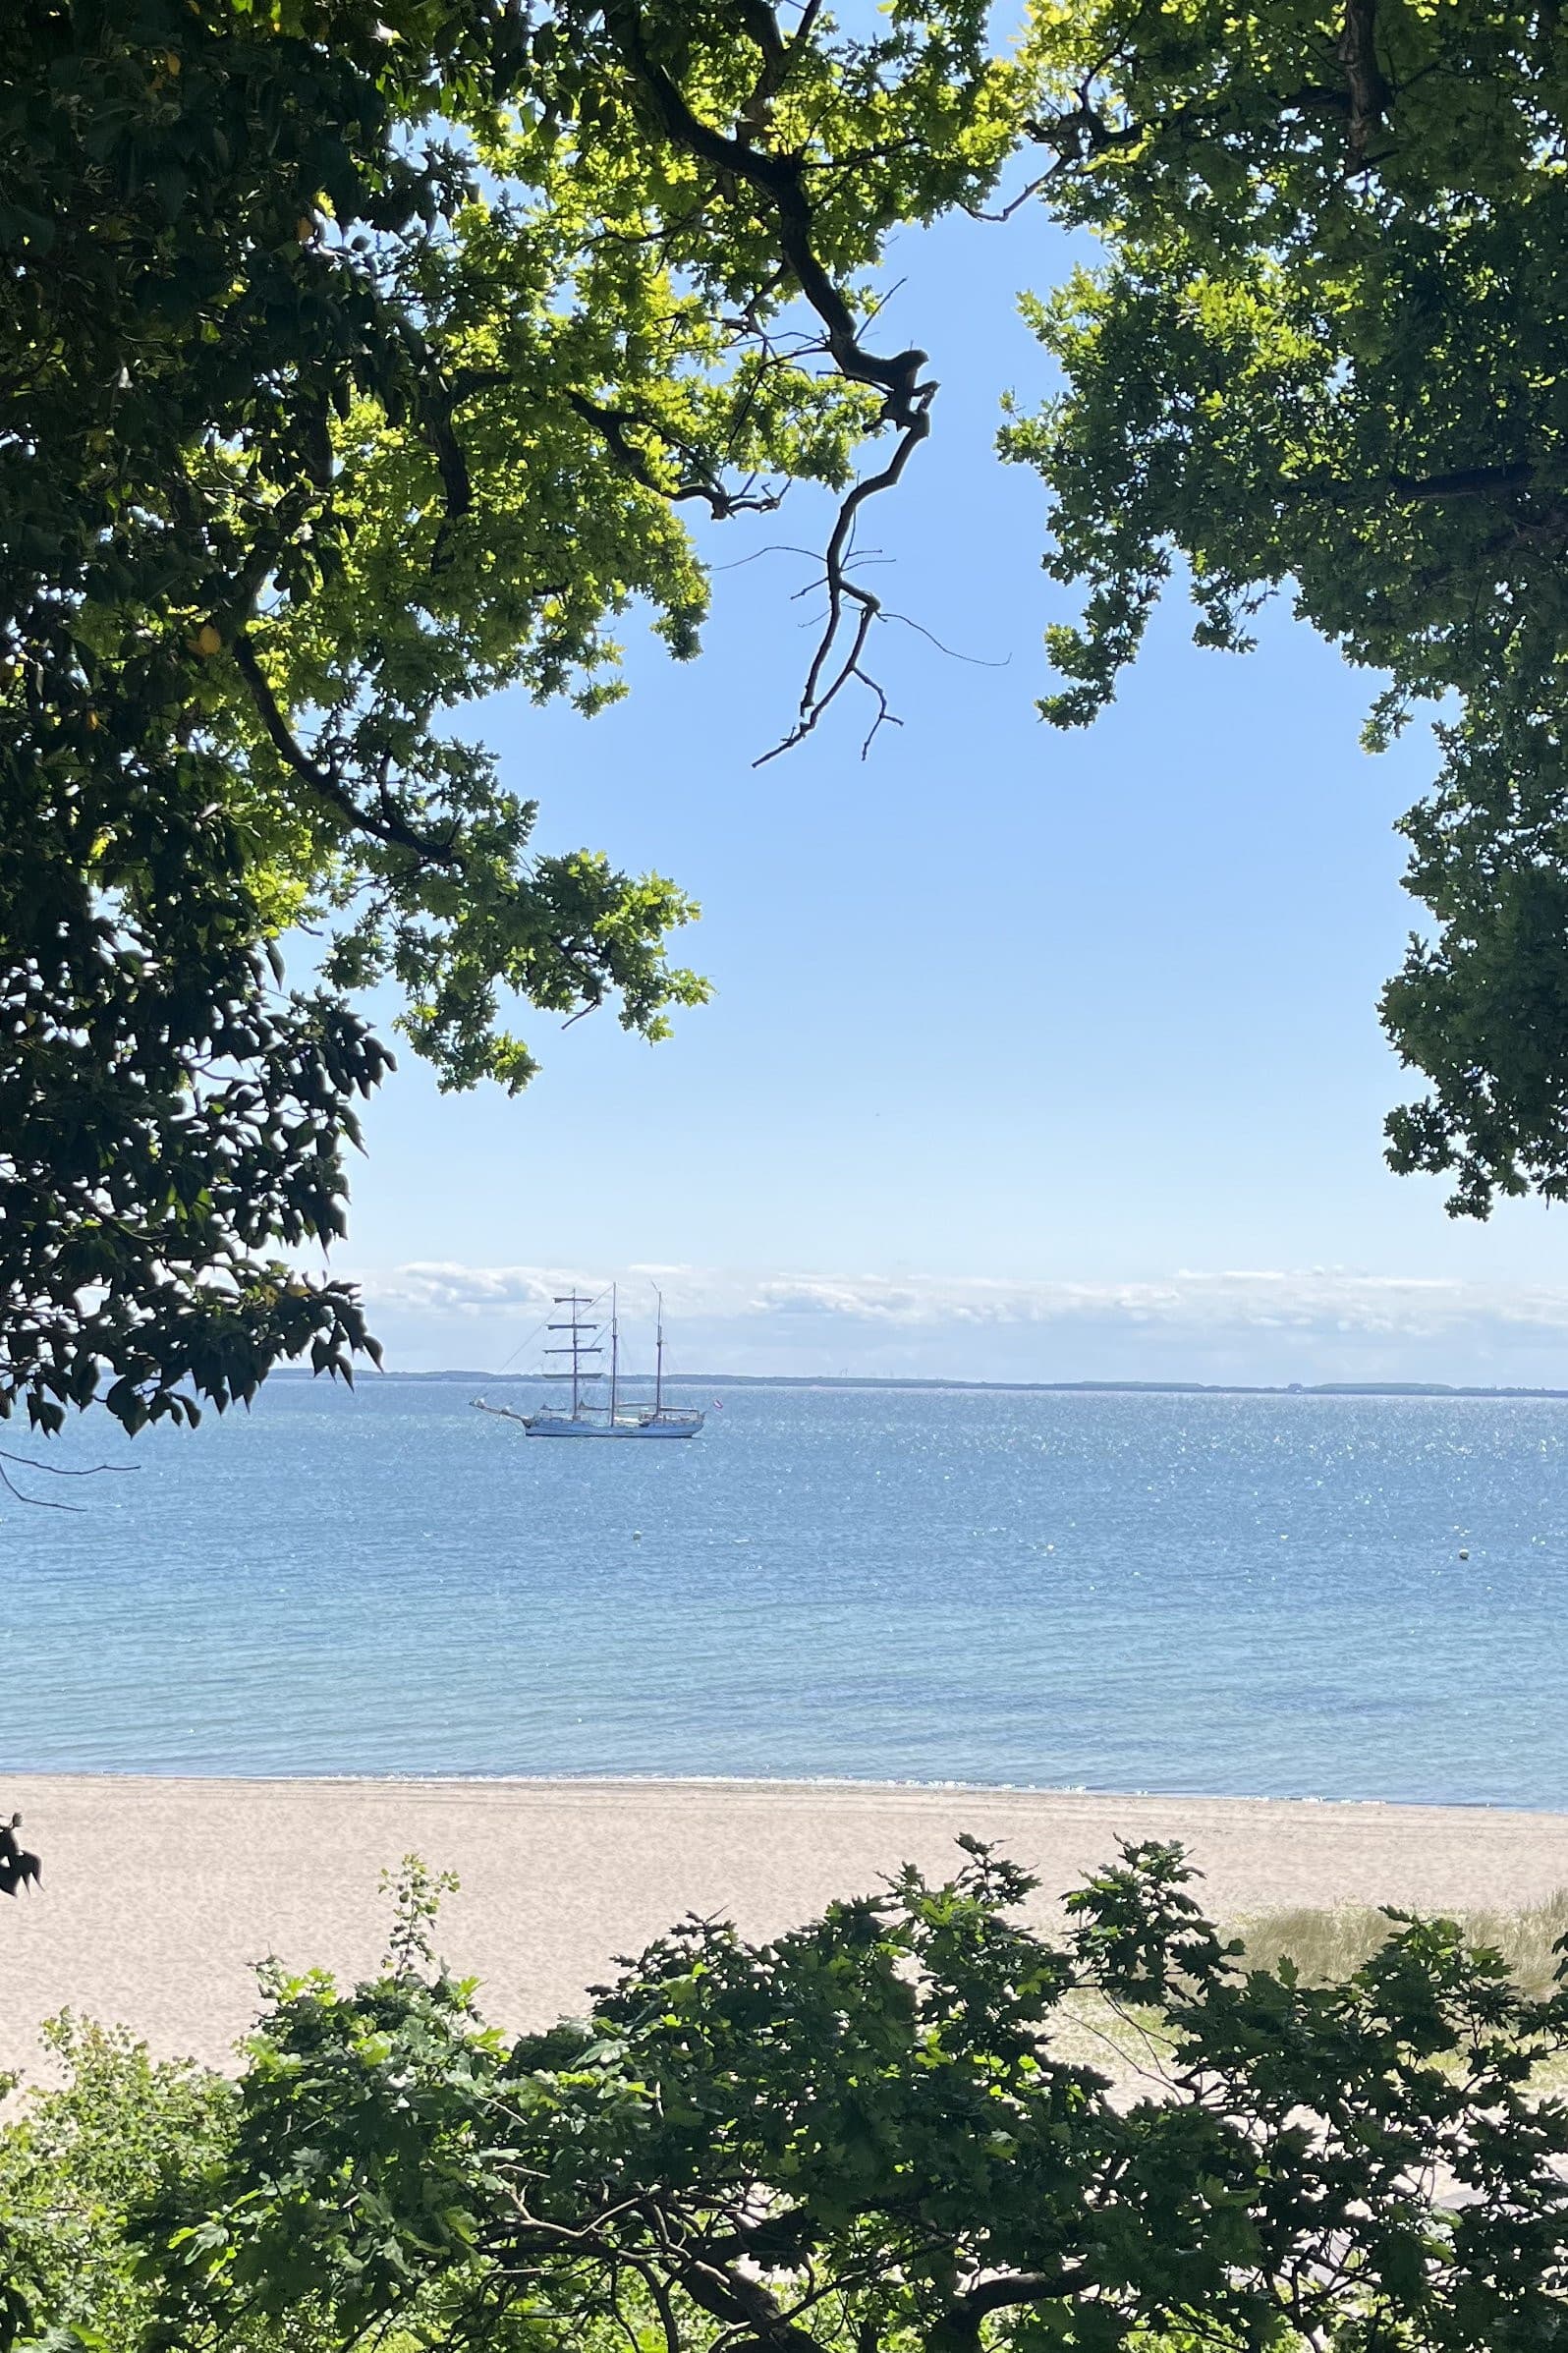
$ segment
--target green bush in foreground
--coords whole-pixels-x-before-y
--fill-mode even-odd
[[[63,2015],[44,2028],[45,2043],[63,2082],[32,2094],[0,2135],[0,2345],[30,2337],[32,2323],[47,2319],[50,2344],[102,2343],[115,2349],[137,2342],[153,2310],[149,2284],[136,2275],[125,2233],[128,2215],[150,2210],[179,2180],[194,2181],[225,2152],[238,2112],[238,2089],[224,2077],[184,2062],[155,2062],[134,2038]]]
[[[428,1877],[407,1880],[394,1955],[379,1979],[347,1992],[320,1975],[278,1985],[235,2094],[157,2070],[104,2087],[132,2119],[169,2103],[122,2184],[96,2120],[80,2117],[84,2164],[114,2177],[94,2257],[104,2301],[91,2320],[108,2346],[621,2346],[629,2353],[787,2353],[1120,2347],[1333,2347],[1337,2353],[1545,2353],[1568,2344],[1568,2107],[1529,2086],[1568,2043],[1568,1994],[1523,1992],[1495,1953],[1468,1950],[1455,1924],[1395,1918],[1390,1939],[1344,1981],[1308,1988],[1290,1965],[1244,1967],[1189,1897],[1179,1848],[1137,1846],[1069,1900],[1067,1933],[1053,1942],[1011,1917],[1033,1882],[983,1846],[968,1841],[966,1867],[942,1887],[907,1869],[884,1896],[843,1903],[772,1944],[747,1945],[729,1926],[690,1918],[598,1993],[591,2019],[509,2044],[478,2020],[472,1991],[430,1960]],[[1145,2074],[1119,2089],[1058,2048],[1086,1994],[1142,2051]],[[57,2259],[19,2240],[31,2329],[85,2322]]]

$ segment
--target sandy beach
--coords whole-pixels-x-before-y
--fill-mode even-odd
[[[323,1966],[349,1978],[370,1968],[382,1948],[387,1912],[378,1875],[411,1849],[463,1881],[443,1909],[438,1943],[454,1967],[481,1978],[486,2015],[513,2028],[583,2008],[585,1988],[686,1911],[732,1916],[749,1934],[774,1933],[837,1895],[867,1890],[904,1859],[943,1874],[959,1860],[951,1841],[963,1830],[993,1840],[1041,1877],[1040,1913],[1128,1837],[1182,1838],[1204,1874],[1207,1904],[1224,1919],[1288,1905],[1389,1902],[1421,1908],[1520,1907],[1568,1882],[1568,1816],[1378,1805],[786,1783],[266,1781],[13,1776],[0,1780],[0,1810],[24,1813],[24,1837],[44,1859],[44,1887],[0,1906],[0,2068],[34,2070],[39,2020],[63,2007],[133,2028],[158,2051],[224,2064],[256,2011],[252,1965],[270,1953],[292,1967]]]

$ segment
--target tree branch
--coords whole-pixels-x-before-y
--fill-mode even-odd
[[[463,861],[450,840],[442,842],[414,828],[398,812],[387,794],[379,815],[363,808],[338,778],[307,754],[294,735],[261,669],[249,635],[242,630],[233,641],[233,655],[270,741],[288,766],[354,829],[431,864],[455,869]]]
[[[1365,162],[1372,134],[1384,118],[1392,93],[1378,64],[1375,52],[1375,24],[1376,0],[1346,0],[1343,26],[1336,53],[1344,72],[1350,98],[1348,137],[1351,151],[1358,164]]]
[[[842,375],[882,388],[889,420],[907,426],[919,406],[918,376],[928,355],[914,349],[884,359],[864,349],[850,305],[816,255],[812,242],[813,212],[806,191],[804,161],[798,154],[776,154],[721,133],[697,116],[670,76],[649,56],[644,42],[642,12],[635,0],[612,0],[604,14],[624,58],[671,142],[752,188],[773,210],[779,230],[781,251],[803,295],[826,328],[829,351]]]
[[[693,454],[685,445],[671,438],[657,422],[634,411],[605,406],[577,391],[568,391],[565,397],[575,413],[601,434],[616,460],[645,487],[674,504],[697,498],[705,500],[714,519],[721,521],[745,512],[774,513],[782,501],[782,492],[753,495],[746,491],[731,492],[709,476],[696,474],[686,476],[672,488],[660,482],[629,435],[628,427],[651,432],[680,457],[692,462]]]
[[[665,2345],[665,2353],[682,2353],[680,2333],[674,2307],[667,2286],[657,2264],[629,2257],[630,2266],[643,2280],[655,2306]]]
[[[1537,468],[1532,461],[1522,460],[1493,466],[1482,465],[1426,476],[1396,472],[1372,479],[1287,482],[1280,485],[1280,494],[1287,498],[1340,500],[1346,503],[1373,505],[1389,499],[1418,503],[1435,502],[1456,498],[1488,498],[1530,488],[1538,481]]]
[[[673,79],[649,53],[638,0],[608,0],[605,21],[648,107],[671,142],[756,195],[775,219],[783,264],[824,328],[827,353],[841,376],[881,389],[884,419],[901,436],[890,464],[856,486],[842,503],[824,559],[829,612],[803,691],[797,723],[757,765],[800,743],[852,678],[860,680],[877,697],[879,706],[866,748],[890,714],[882,691],[861,666],[869,632],[881,609],[879,599],[849,578],[848,559],[855,519],[867,499],[896,484],[916,447],[926,437],[936,383],[921,376],[928,355],[916,347],[885,357],[867,350],[854,310],[815,252],[813,212],[802,154],[776,152],[715,129],[696,113]],[[777,28],[771,10],[757,2],[747,14],[764,58],[763,84],[773,69]]]
[[[945,2310],[933,2333],[945,2347],[979,2346],[982,2322],[996,2312],[1013,2307],[1036,2304],[1075,2294],[1084,2279],[1080,2267],[1063,2268],[1046,2272],[1001,2274],[982,2280],[956,2299]]]
[[[1077,105],[1055,117],[1026,119],[1023,128],[1033,140],[1051,149],[1058,160],[1025,195],[1045,184],[1061,166],[1079,163],[1116,149],[1141,143],[1152,132],[1159,136],[1180,135],[1197,127],[1217,128],[1237,103],[1232,93],[1180,106],[1161,118],[1136,119],[1112,125],[1091,99],[1092,79],[1080,91]],[[1347,88],[1323,85],[1308,85],[1294,91],[1278,94],[1273,101],[1280,115],[1321,113],[1351,114],[1353,100]],[[995,217],[1005,220],[1023,199],[1022,196]]]
[[[0,1484],[19,1501],[30,1507],[77,1512],[85,1508],[45,1497],[30,1495],[15,1483],[5,1465],[10,1464],[57,1478],[91,1478],[105,1473],[130,1472],[140,1469],[139,1465],[130,1464],[76,1467],[45,1463],[7,1449],[0,1449]]]
[[[744,2325],[752,2342],[771,2353],[820,2353],[820,2348],[810,2332],[796,2325],[764,2284],[746,2273],[689,2260],[679,2264],[679,2282],[692,2301],[715,2319]]]
[[[762,57],[762,69],[748,103],[747,116],[752,119],[779,87],[790,64],[790,51],[783,38],[773,10],[766,0],[738,0],[739,12]]]

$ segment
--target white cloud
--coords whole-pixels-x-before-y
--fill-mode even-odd
[[[668,1265],[621,1270],[623,1307],[629,1329],[651,1315],[651,1280],[659,1281],[684,1363],[703,1370],[813,1373],[853,1373],[1009,1379],[1405,1380],[1568,1385],[1568,1288],[1470,1284],[1448,1279],[1366,1274],[1342,1269],[1179,1271],[1163,1279],[1110,1282],[760,1273]],[[366,1300],[395,1366],[496,1365],[522,1342],[560,1292],[601,1288],[584,1269],[422,1261],[363,1275]]]
[[[367,1299],[403,1308],[470,1316],[546,1306],[559,1291],[573,1287],[573,1278],[529,1267],[476,1268],[454,1262],[413,1262],[379,1274],[373,1273],[362,1278]]]

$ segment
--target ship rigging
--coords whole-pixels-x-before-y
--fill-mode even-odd
[[[664,1400],[665,1342],[662,1295],[657,1286],[656,1362],[653,1401],[623,1401],[617,1285],[610,1288],[608,1402],[594,1402],[589,1392],[603,1376],[604,1325],[590,1318],[600,1300],[574,1292],[556,1296],[552,1306],[568,1311],[563,1317],[549,1319],[547,1332],[567,1337],[546,1343],[546,1357],[569,1360],[570,1402],[566,1410],[548,1406],[529,1415],[476,1397],[474,1408],[517,1423],[529,1436],[617,1438],[692,1438],[701,1430],[705,1416],[700,1411],[667,1405]]]

